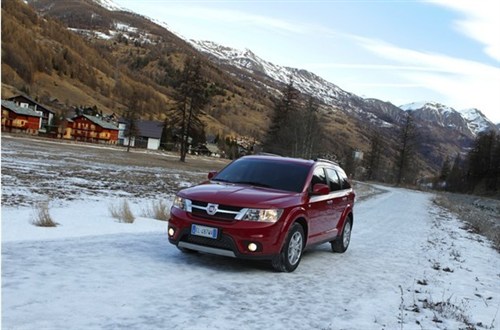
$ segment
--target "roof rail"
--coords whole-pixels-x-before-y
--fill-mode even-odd
[[[315,158],[317,159],[314,159],[314,161],[320,161],[334,164],[335,165],[339,166],[338,162],[333,161],[331,160],[319,158]]]
[[[255,155],[270,156],[282,157],[281,155],[270,153],[262,152],[257,153],[253,154]]]

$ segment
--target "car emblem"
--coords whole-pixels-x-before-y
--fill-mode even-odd
[[[218,204],[213,204],[209,203],[207,206],[206,210],[207,214],[211,215],[215,215],[213,214],[217,213],[218,209]]]

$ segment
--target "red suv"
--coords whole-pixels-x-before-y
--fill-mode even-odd
[[[198,251],[240,258],[269,259],[276,271],[293,272],[299,264],[304,249],[322,243],[330,242],[333,251],[343,253],[349,246],[353,221],[354,192],[345,173],[336,163],[325,160],[309,160],[272,156],[246,156],[232,162],[219,172],[210,172],[205,183],[179,191],[173,202],[168,229],[169,241],[183,251]]]

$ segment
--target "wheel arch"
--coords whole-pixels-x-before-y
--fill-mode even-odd
[[[354,221],[354,217],[352,208],[349,208],[348,210],[347,208],[344,214],[345,216],[342,217],[343,220],[339,222],[338,226],[337,227],[339,231],[338,232],[339,235],[342,234],[343,229],[346,221],[349,219],[351,222],[351,228],[352,228]]]
[[[302,226],[304,233],[304,248],[307,244],[308,236],[308,227],[307,220],[303,217],[297,217],[299,218],[295,219],[294,223],[298,223]]]

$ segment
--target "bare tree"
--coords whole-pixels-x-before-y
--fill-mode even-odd
[[[180,123],[180,161],[185,162],[186,155],[188,151],[190,135],[193,135],[193,129],[200,126],[203,127],[199,118],[200,112],[208,102],[208,96],[206,90],[206,82],[202,75],[200,61],[188,57],[184,64],[184,67],[181,73],[181,78],[178,85],[176,96],[177,105],[175,111]]]
[[[318,107],[314,99],[311,95],[306,103],[306,107],[296,117],[299,129],[297,130],[301,135],[297,137],[297,144],[300,146],[297,151],[296,156],[308,159],[312,158],[314,153],[321,147],[322,128],[319,121],[318,114]]]
[[[127,152],[131,151],[130,150],[131,144],[133,139],[137,136],[139,132],[138,123],[137,123],[140,117],[141,111],[139,104],[138,98],[136,93],[133,93],[130,98],[128,102],[129,106],[125,112],[123,117],[124,117],[126,124],[126,128],[124,134],[127,139]]]

